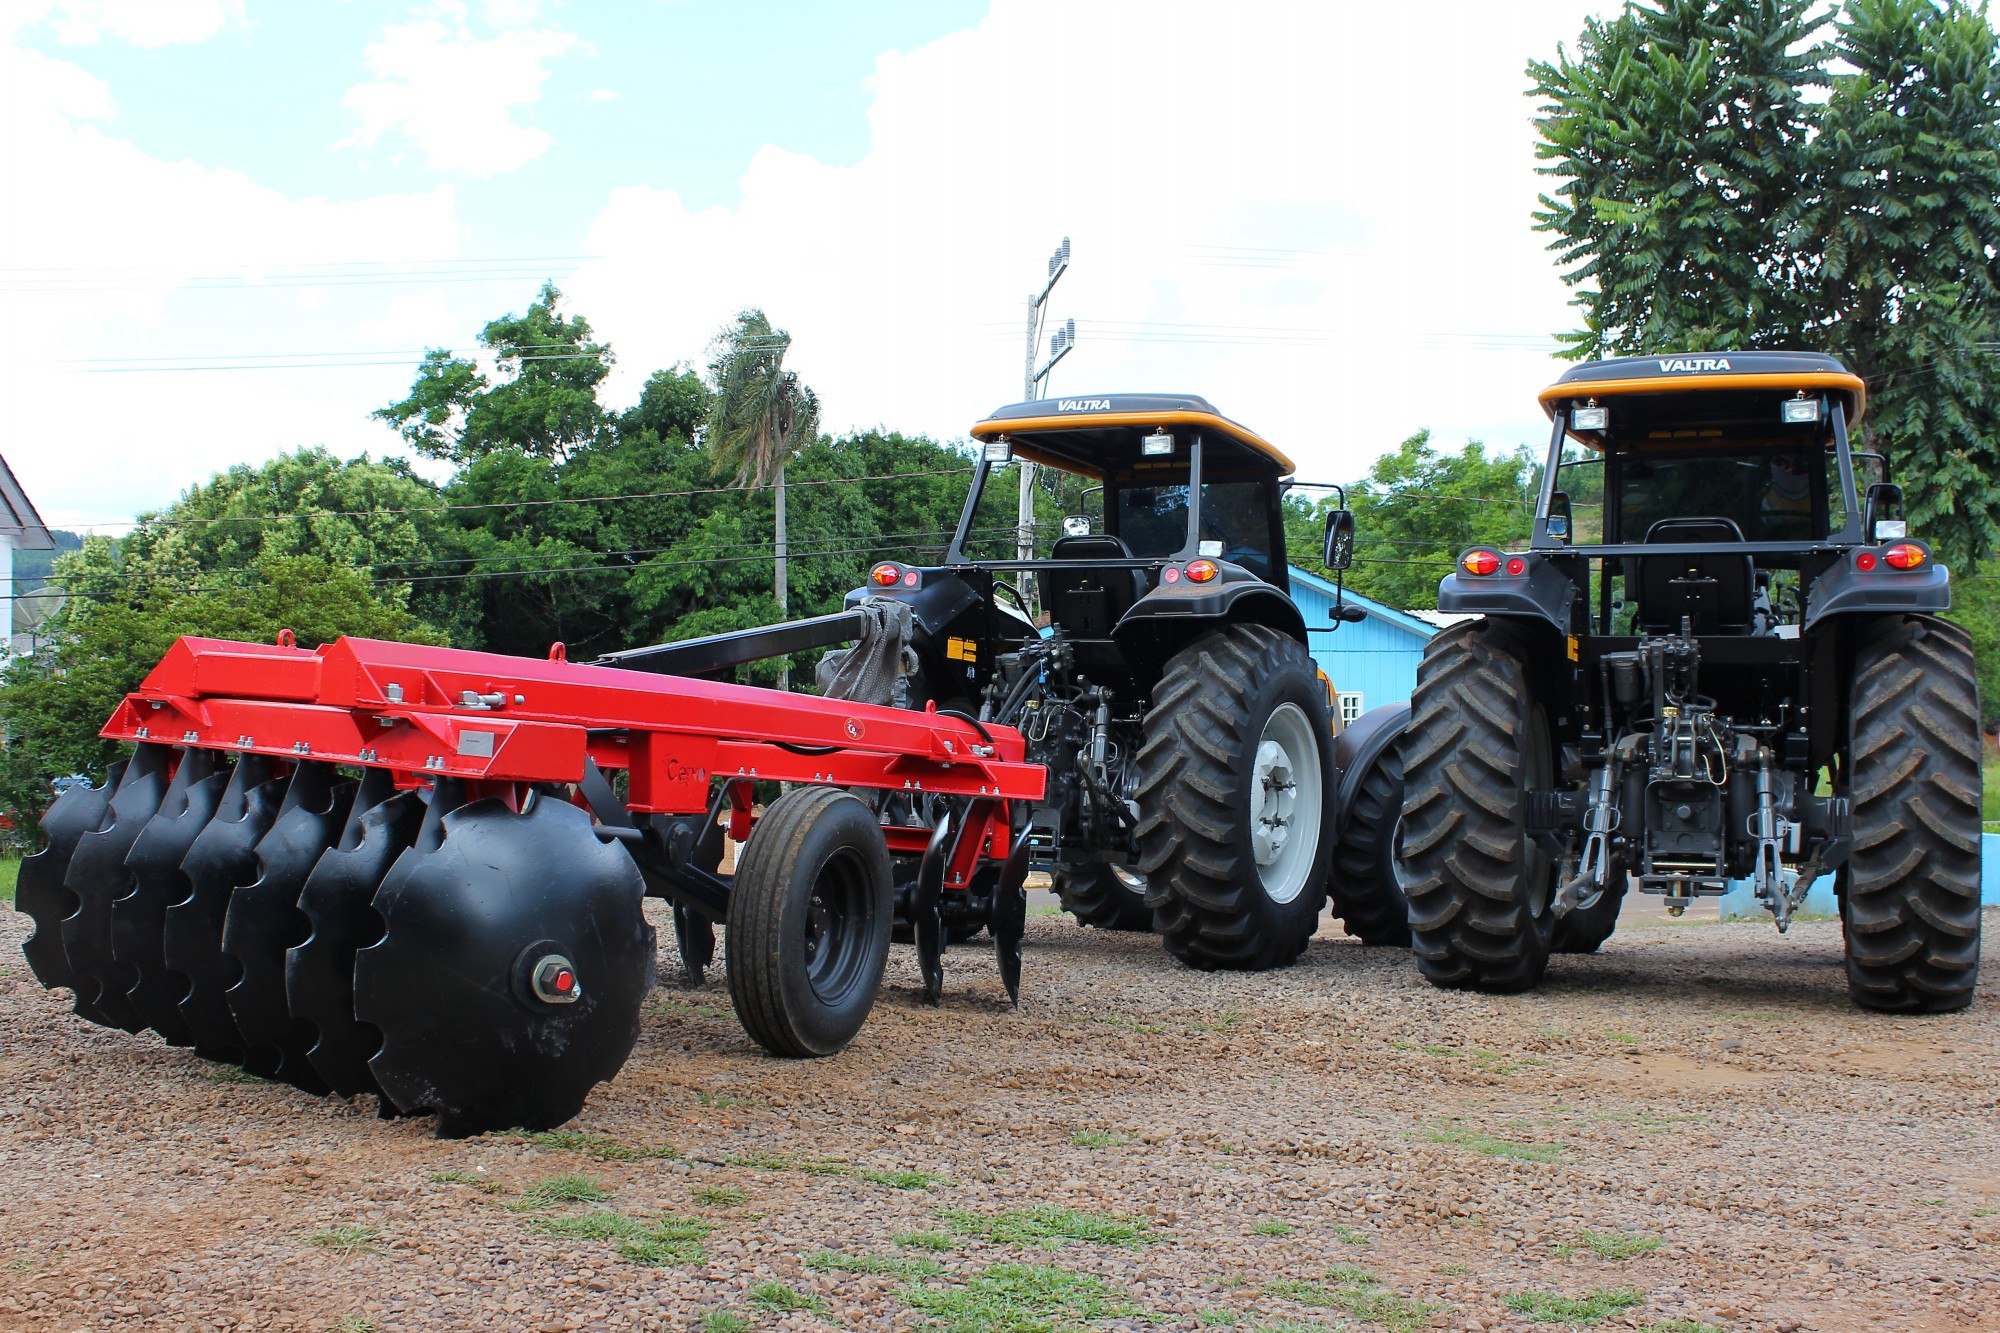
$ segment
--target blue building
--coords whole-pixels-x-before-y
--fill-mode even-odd
[[[1332,680],[1337,691],[1343,724],[1378,705],[1408,702],[1415,686],[1417,665],[1427,641],[1438,627],[1407,613],[1346,590],[1343,601],[1368,613],[1360,622],[1340,624],[1336,633],[1331,615],[1336,589],[1331,581],[1294,566],[1289,571],[1293,597],[1304,617],[1314,658]]]

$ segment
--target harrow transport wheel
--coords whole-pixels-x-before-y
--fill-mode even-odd
[[[375,893],[401,853],[415,841],[426,810],[417,791],[396,792],[390,772],[370,769],[362,780],[338,844],[320,857],[301,890],[298,906],[310,923],[311,934],[285,955],[285,994],[292,1017],[313,1027],[317,1039],[308,1052],[309,1063],[339,1097],[380,1092],[366,1061],[380,1048],[380,1033],[354,1020],[354,964],[357,951],[380,940],[383,926],[372,905]]]
[[[439,1135],[454,1138],[504,1128],[549,1129],[577,1115],[592,1087],[616,1074],[637,1041],[642,1003],[652,980],[656,937],[642,914],[645,884],[630,854],[597,838],[588,812],[531,791],[518,814],[496,797],[456,807],[455,783],[441,778],[416,840],[396,861],[373,898],[384,934],[356,954],[354,1017],[382,1034],[368,1069],[393,1106],[404,1113],[437,1112]]]
[[[315,864],[338,837],[356,784],[337,781],[332,766],[308,761],[295,769],[276,818],[256,849],[259,877],[232,893],[224,919],[221,949],[238,974],[226,999],[246,1049],[245,1068],[320,1095],[330,1091],[307,1057],[315,1035],[310,1025],[292,1017],[285,994],[286,951],[310,934],[310,923],[297,906],[303,886]]]
[[[1392,740],[1376,755],[1354,792],[1340,843],[1335,851],[1329,894],[1333,913],[1342,919],[1346,933],[1366,946],[1406,947],[1410,944],[1409,905],[1396,875],[1395,838],[1404,800],[1404,775],[1400,740]]]
[[[1854,667],[1846,792],[1852,803],[1854,845],[1842,899],[1849,995],[1861,1008],[1894,1012],[1947,1012],[1965,1008],[1973,998],[1979,965],[1981,864],[1979,704],[1971,645],[1963,629],[1935,619],[1913,615],[1887,617],[1865,628]]]
[[[1629,878],[1623,866],[1614,858],[1611,864],[1610,884],[1591,907],[1572,911],[1554,922],[1551,952],[1571,954],[1588,954],[1596,952],[1614,933],[1621,907],[1629,887]]]
[[[1325,691],[1311,656],[1299,642],[1263,625],[1236,625],[1205,636],[1173,658],[1154,694],[1138,759],[1141,865],[1148,886],[1146,898],[1168,950],[1193,968],[1257,970],[1289,964],[1299,956],[1317,927],[1329,862],[1332,730]]]
[[[799,787],[775,800],[756,825],[740,856],[730,900],[724,945],[729,989],[734,1010],[751,1038],[773,1054],[797,1057],[830,1056],[845,1047],[862,1027],[876,999],[888,953],[893,901],[891,862],[882,830],[868,804],[837,788]]]
[[[65,878],[65,889],[76,900],[76,910],[62,922],[62,941],[75,979],[76,1013],[91,1021],[137,1033],[146,1026],[127,997],[137,975],[132,968],[113,959],[111,947],[112,904],[132,890],[134,880],[124,861],[138,835],[157,811],[167,788],[170,751],[164,746],[141,743],[119,777],[104,824],[80,837]]]
[[[192,1034],[178,1006],[186,990],[185,979],[166,968],[162,938],[167,908],[189,896],[188,882],[179,867],[193,842],[214,813],[228,780],[220,754],[197,749],[184,751],[156,815],[143,827],[125,861],[134,881],[132,891],[112,904],[111,937],[113,959],[132,970],[134,981],[127,995],[139,1019],[172,1046],[191,1045]]]
[[[1400,878],[1409,898],[1414,951],[1424,977],[1438,987],[1509,993],[1531,989],[1542,978],[1550,949],[1555,866],[1527,834],[1527,791],[1552,782],[1553,750],[1546,718],[1529,685],[1524,651],[1511,630],[1496,621],[1482,620],[1451,627],[1430,640],[1420,661],[1405,749],[1406,798],[1398,833]]]
[[[43,849],[22,861],[19,872],[14,908],[32,919],[35,929],[21,948],[36,978],[47,988],[76,988],[75,976],[62,943],[60,923],[76,909],[75,900],[62,886],[81,836],[96,829],[106,817],[118,774],[116,769],[105,787],[74,785],[60,795],[39,821],[46,840]]]
[[[272,776],[272,763],[261,755],[247,754],[238,759],[213,816],[181,860],[181,873],[187,877],[189,895],[168,908],[160,937],[160,951],[168,968],[186,984],[179,1007],[194,1041],[194,1053],[206,1060],[243,1061],[243,1034],[236,1030],[236,1017],[229,1012],[229,988],[236,983],[236,967],[222,955],[222,923],[237,889],[257,877],[257,848],[283,803],[288,779]]]
[[[1145,878],[1128,868],[1102,863],[1057,866],[1052,873],[1053,888],[1063,907],[1082,925],[1107,930],[1136,932],[1153,930],[1153,910],[1145,904]]]

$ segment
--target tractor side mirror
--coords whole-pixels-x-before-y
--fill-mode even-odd
[[[1900,486],[1886,482],[1878,482],[1869,486],[1867,491],[1864,526],[1870,540],[1877,541],[1900,539],[1907,536],[1907,523],[1901,516],[1903,496]]]
[[[1565,492],[1557,491],[1552,493],[1544,524],[1544,528],[1548,536],[1568,544],[1572,536],[1572,515],[1570,498]]]
[[[1342,507],[1331,512],[1326,517],[1323,539],[1323,564],[1328,570],[1344,571],[1350,566],[1352,559],[1355,527],[1353,512]]]

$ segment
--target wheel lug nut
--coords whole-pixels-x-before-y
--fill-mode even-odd
[[[531,972],[531,985],[536,998],[551,1004],[572,1004],[581,998],[582,992],[574,964],[563,955],[551,954],[537,960]]]

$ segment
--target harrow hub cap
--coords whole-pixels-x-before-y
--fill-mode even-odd
[[[1297,704],[1286,702],[1274,710],[1262,730],[1253,761],[1249,794],[1252,849],[1263,891],[1275,903],[1290,903],[1304,890],[1317,849],[1322,806],[1318,745],[1309,718]]]
[[[574,964],[561,954],[546,954],[534,962],[531,972],[531,990],[537,999],[547,1004],[573,1004],[582,998],[582,990],[578,982]]]

